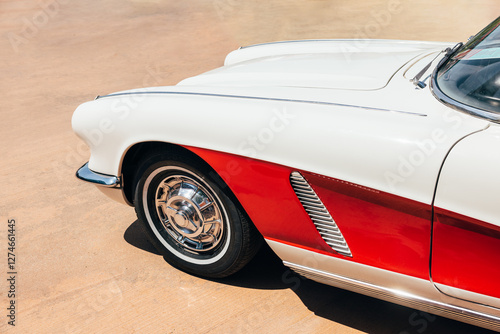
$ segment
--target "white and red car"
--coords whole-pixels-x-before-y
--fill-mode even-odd
[[[228,54],[223,67],[182,81],[176,86],[132,90],[106,95],[78,107],[72,119],[73,129],[91,148],[91,160],[76,173],[79,178],[94,183],[111,198],[134,206],[152,242],[171,264],[187,272],[208,277],[226,277],[243,267],[257,251],[263,239],[291,269],[314,280],[491,329],[500,329],[500,17],[463,45],[431,42],[374,40],[312,40],[271,43],[241,48]]]

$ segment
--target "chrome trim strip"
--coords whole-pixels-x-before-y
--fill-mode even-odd
[[[81,180],[94,184],[98,186],[113,188],[121,188],[121,182],[120,178],[116,176],[108,175],[103,174],[94,172],[88,168],[88,162],[78,169],[76,173],[76,177]]]
[[[358,42],[361,40],[359,39],[345,38],[347,39],[314,39],[294,40],[290,40],[270,42],[248,45],[244,46],[240,46],[240,49],[244,49],[248,48],[261,46],[265,45],[284,44],[292,43],[311,42],[324,42],[328,43],[335,42]],[[404,40],[400,40],[382,39],[370,39],[371,41],[396,43],[400,44],[402,42],[404,43],[409,41]],[[440,42],[424,42],[427,43],[432,43],[438,45],[444,44]],[[410,42],[422,43],[422,41],[415,40]]]
[[[430,82],[430,89],[435,98],[447,106],[458,111],[477,117],[484,118],[488,120],[496,123],[500,123],[500,114],[498,114],[480,109],[470,106],[464,104],[451,98],[442,92],[438,87],[436,79],[438,67],[437,66],[432,75]]]
[[[318,232],[326,243],[335,251],[340,254],[350,257],[352,257],[352,254],[348,245],[340,230],[328,211],[320,199],[304,177],[299,172],[295,171],[290,174],[290,182],[294,191],[300,202],[314,224]]]
[[[451,297],[458,298],[464,300],[482,304],[485,305],[490,305],[500,309],[500,299],[482,294],[477,293],[465,290],[450,286],[434,282],[434,284],[438,290],[447,295]]]
[[[500,309],[451,297],[442,293],[427,279],[419,278],[355,262],[348,258],[341,258],[337,256],[321,254],[314,251],[302,248],[297,245],[286,244],[277,240],[266,239],[265,240],[272,249],[282,260],[284,264],[318,282],[334,286],[417,309],[487,328],[500,331]]]
[[[254,47],[264,46],[266,45],[287,44],[293,43],[310,42],[326,42],[331,43],[332,41],[336,41],[338,40],[326,39],[307,39],[305,40],[299,40],[279,41],[272,42],[253,44],[254,45],[241,46],[240,49],[246,49]],[[347,39],[343,40],[339,40],[342,41],[357,41],[355,40],[350,39]]]
[[[417,309],[426,311],[450,318],[496,330],[500,330],[500,318],[453,305],[422,297],[405,291],[379,286],[347,277],[325,272],[307,267],[283,261],[284,265],[301,275],[305,277],[325,284],[330,285],[384,300]]]
[[[109,94],[104,96],[100,96],[99,99],[110,97],[133,95],[148,94],[182,95],[201,96],[216,97],[231,98],[248,99],[269,101],[286,102],[303,103],[323,105],[327,105],[351,108],[356,108],[360,109],[388,112],[392,112],[417,116],[425,117],[428,115],[426,114],[406,111],[363,106],[321,101],[302,100],[290,99],[279,98],[261,97],[256,97],[239,95],[217,94],[209,93],[187,92],[176,92],[158,91],[146,92],[135,92],[117,93]]]

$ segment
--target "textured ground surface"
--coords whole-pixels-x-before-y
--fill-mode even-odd
[[[70,129],[70,118],[77,105],[97,95],[130,88],[170,84],[221,65],[225,54],[241,45],[288,39],[317,38],[382,38],[463,41],[495,18],[500,12],[499,0],[441,0],[438,5],[432,0],[295,1],[283,0],[189,0],[179,1],[129,0],[89,1],[59,0],[0,0],[0,115],[0,259],[0,328],[0,332],[39,333],[218,333],[222,332],[275,333],[481,333],[480,329],[294,277],[266,249],[244,270],[231,278],[218,281],[195,278],[172,268],[153,250],[140,231],[133,209],[108,200],[93,187],[76,181],[74,171],[88,159],[88,151]],[[7,219],[16,219],[16,327],[8,326]]]

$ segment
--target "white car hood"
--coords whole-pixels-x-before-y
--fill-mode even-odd
[[[317,41],[307,40],[301,41],[281,42],[257,45],[238,49],[230,53],[225,60],[225,66],[194,77],[183,80],[177,85],[186,86],[223,86],[240,87],[244,86],[271,87],[299,87],[356,90],[376,90],[386,86],[396,71],[413,58],[447,47],[449,43],[383,40],[321,40]]]

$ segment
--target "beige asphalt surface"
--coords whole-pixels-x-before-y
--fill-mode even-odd
[[[174,84],[182,79],[221,66],[225,55],[238,46],[278,40],[329,38],[382,38],[451,41],[464,41],[500,14],[500,3],[496,0],[427,0],[299,1],[187,0],[181,1],[131,0],[87,1],[65,0],[0,0],[0,181],[0,333],[358,333],[487,333],[481,329],[298,278],[288,270],[266,248],[241,272],[227,279],[209,280],[190,276],[171,267],[152,248],[143,235],[133,209],[111,201],[92,186],[78,181],[73,174],[89,157],[88,149],[72,132],[70,124],[72,113],[79,104],[100,95],[124,89]],[[16,223],[15,303],[16,309],[15,327],[8,325],[9,292],[7,225],[12,218]]]

